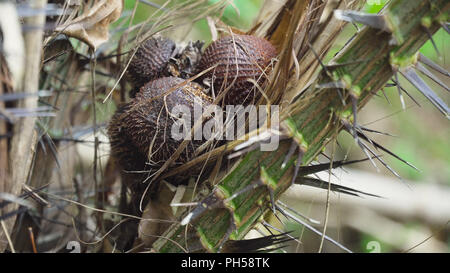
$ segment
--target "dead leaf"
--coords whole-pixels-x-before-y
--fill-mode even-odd
[[[100,0],[80,16],[56,28],[56,30],[71,37],[76,38],[88,44],[92,49],[96,50],[98,46],[107,41],[109,37],[109,24],[115,21],[120,17],[123,7],[123,0]]]

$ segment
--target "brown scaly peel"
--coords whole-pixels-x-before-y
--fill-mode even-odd
[[[159,197],[158,183],[154,182],[143,200],[143,195],[148,184],[143,182],[166,162],[178,148],[182,141],[175,140],[170,136],[171,128],[176,119],[169,113],[174,106],[187,105],[191,111],[191,126],[195,123],[193,110],[195,99],[199,100],[204,108],[212,104],[212,99],[204,94],[202,87],[196,83],[185,83],[183,79],[175,77],[160,77],[171,74],[167,64],[174,53],[174,43],[164,38],[155,38],[149,40],[139,49],[131,62],[127,72],[132,81],[134,88],[130,94],[133,99],[128,103],[121,105],[112,118],[108,130],[111,146],[111,153],[122,170],[122,181],[131,191],[131,201],[127,209],[127,213],[140,215],[139,204],[153,204]],[[263,75],[276,53],[275,48],[267,41],[261,38],[245,35],[234,35],[232,39],[223,38],[207,48],[200,62],[200,68],[203,60],[213,61],[212,66],[218,65],[210,75],[215,77],[216,90],[223,90],[222,83],[229,84],[235,76],[239,75],[226,97],[225,103],[237,105],[252,101],[256,92],[253,84],[247,81],[250,77],[260,84],[266,79]],[[130,223],[124,230],[119,243],[123,245],[120,249],[130,249],[137,233],[137,223]],[[174,164],[182,164],[193,158],[194,152],[203,142],[193,140],[182,152]],[[169,182],[176,185],[183,181],[180,176],[170,178]],[[152,225],[149,229],[161,229],[158,225]],[[178,64],[175,70],[181,71]],[[222,61],[230,61],[224,65]],[[183,86],[175,88],[178,84]],[[185,174],[183,178],[190,176]],[[166,59],[160,57],[165,55]]]
[[[247,35],[238,35],[234,34],[231,36],[227,36],[214,42],[206,48],[198,65],[198,71],[200,72],[212,67],[217,66],[203,75],[200,79],[201,81],[209,80],[216,96],[230,87],[223,100],[223,105],[241,105],[249,104],[259,97],[259,92],[252,82],[247,79],[254,79],[260,86],[270,71],[270,66],[272,59],[276,57],[277,52],[274,46],[268,41],[263,38]]]
[[[165,69],[176,48],[175,43],[170,39],[162,37],[152,37],[143,43],[137,50],[127,69],[127,77],[133,86],[132,90],[130,92],[130,97],[134,97],[140,88],[150,81],[165,76]]]
[[[116,159],[123,170],[129,172],[158,170],[172,155],[183,140],[174,140],[170,134],[172,126],[177,119],[170,115],[173,107],[181,105],[189,107],[191,114],[191,124],[195,124],[194,115],[194,101],[198,100],[204,108],[211,104],[211,99],[202,92],[202,87],[195,83],[187,83],[169,93],[172,88],[183,83],[183,79],[172,77],[165,77],[150,82],[143,86],[138,94],[130,102],[120,106],[112,118],[108,128],[108,134],[110,139],[112,155]],[[174,164],[182,164],[193,157],[195,149],[201,145],[203,141],[193,140],[185,149]],[[176,180],[171,182],[178,184]]]

